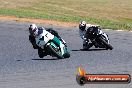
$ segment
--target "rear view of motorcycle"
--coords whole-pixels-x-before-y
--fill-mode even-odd
[[[89,27],[86,32],[85,37],[89,39],[90,39],[90,40],[95,47],[98,48],[105,48],[107,51],[108,49],[112,50],[113,48],[110,43],[108,36],[106,33],[101,33],[103,32],[99,30],[99,27]]]

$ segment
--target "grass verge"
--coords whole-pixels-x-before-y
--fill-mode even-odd
[[[100,0],[99,1],[93,0],[83,0],[81,1],[77,0],[77,2],[74,1],[76,0],[70,1],[71,0],[66,0],[65,2],[61,0],[54,1],[48,0],[42,1],[44,0],[38,0],[37,4],[34,0],[35,3],[30,3],[30,5],[21,7],[18,6],[20,5],[16,5],[16,7],[12,7],[12,5],[6,5],[6,8],[0,7],[0,14],[5,15],[12,15],[21,18],[30,18],[45,19],[61,21],[68,22],[78,22],[82,20],[86,20],[88,22],[93,24],[97,24],[102,25],[100,26],[104,28],[117,29],[128,30],[132,30],[132,20],[130,15],[129,14],[131,11],[131,5],[128,4],[131,2],[122,2],[122,0],[119,1],[121,2],[117,1],[119,0],[116,1],[114,0],[112,8],[113,10],[110,12],[111,9],[107,9],[109,7],[106,7],[107,11],[103,6],[107,5],[109,3],[109,0]],[[124,13],[117,14],[116,11],[118,12],[119,8],[117,8],[117,10],[114,10],[114,7],[115,9],[117,4],[120,3],[125,3],[122,5],[128,6],[128,9],[127,6],[124,10],[124,7],[119,9],[122,11],[124,11]],[[84,5],[86,4],[87,7],[86,8],[78,3],[82,3],[80,2],[88,2],[88,4],[86,3]],[[74,5],[69,4],[71,3],[74,3]],[[23,2],[23,4],[26,3],[28,2]],[[98,4],[95,6],[93,5]],[[128,14],[128,15],[126,14],[127,12]],[[113,1],[113,0],[110,0],[111,1]],[[17,3],[16,1],[15,3]],[[115,15],[116,14],[118,15]]]

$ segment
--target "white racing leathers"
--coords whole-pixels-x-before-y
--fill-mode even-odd
[[[79,34],[80,36],[83,40],[83,45],[89,44],[88,43],[89,41],[87,40],[89,39],[84,37],[87,29],[90,27],[99,27],[99,25],[95,25],[87,24],[86,25],[85,31],[84,29],[83,31],[79,29]],[[109,40],[108,35],[101,30],[99,29],[98,28],[99,34],[101,34],[106,37],[107,41],[108,39],[108,45],[110,43]],[[91,42],[92,42],[92,41],[91,40]]]

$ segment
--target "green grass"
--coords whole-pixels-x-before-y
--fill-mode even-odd
[[[23,0],[12,0],[8,1],[4,0],[0,0],[1,4],[0,5],[0,14],[9,15],[13,15],[17,17],[31,18],[46,19],[61,21],[72,22],[78,22],[82,20],[86,20],[88,22],[93,24],[97,24],[102,25],[100,26],[104,28],[119,29],[128,30],[132,30],[132,4],[131,6],[132,0],[64,0],[29,0],[31,1]]]

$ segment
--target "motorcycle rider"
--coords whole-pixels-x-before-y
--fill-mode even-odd
[[[105,37],[106,35],[106,37],[108,41],[109,44],[109,42],[108,35],[102,32],[102,31],[99,27],[101,26],[97,25],[87,24],[86,21],[81,21],[79,24],[79,32],[80,36],[83,40],[83,49],[86,50],[87,50],[94,45],[96,49],[97,47],[98,49],[98,45],[94,42],[96,41],[92,40],[89,41],[89,39],[86,32],[87,32],[88,29],[93,27],[100,33],[98,34],[103,34]],[[91,41],[91,42],[90,43],[90,41]]]
[[[29,34],[30,32],[29,36],[29,40],[31,43],[34,49],[38,49],[38,54],[40,58],[42,58],[47,55],[49,54],[47,52],[43,52],[41,48],[39,48],[39,47],[36,43],[35,37],[39,36],[43,31],[44,30],[48,31],[49,32],[55,36],[66,46],[67,46],[65,41],[59,36],[58,32],[54,30],[51,28],[47,28],[47,29],[43,27],[37,27],[36,24],[31,24],[29,27]]]

